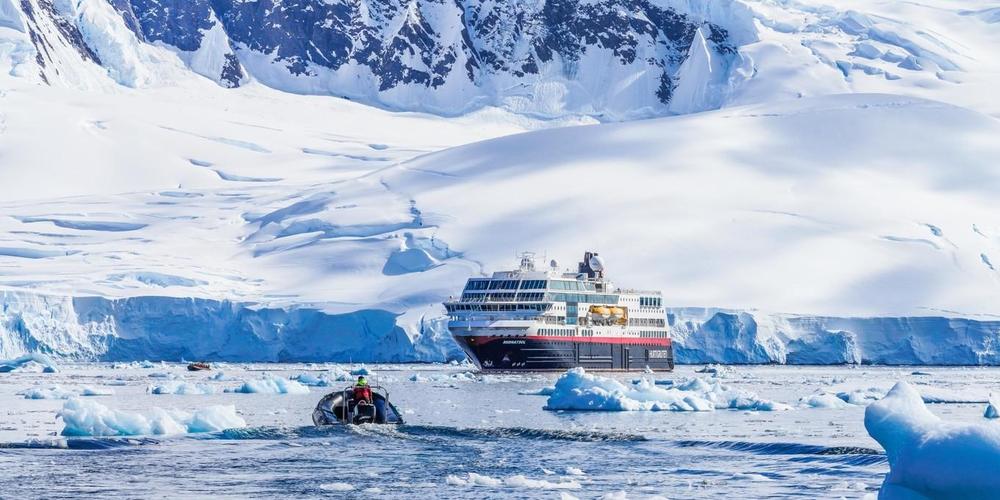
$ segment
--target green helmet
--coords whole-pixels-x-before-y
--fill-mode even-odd
[[[367,385],[367,381],[365,377],[363,376],[359,376],[358,378],[357,385],[359,386],[363,386]]]

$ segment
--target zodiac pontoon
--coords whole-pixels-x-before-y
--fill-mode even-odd
[[[312,416],[315,425],[355,424],[373,423],[378,424],[402,424],[403,420],[399,411],[390,403],[387,392],[380,386],[373,386],[372,391],[372,404],[362,401],[355,401],[353,387],[348,387],[342,390],[333,392],[323,397],[316,406]]]

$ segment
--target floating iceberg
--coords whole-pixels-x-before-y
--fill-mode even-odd
[[[555,387],[551,386],[547,386],[536,390],[523,390],[518,392],[519,395],[548,396],[550,396],[556,391]]]
[[[221,371],[217,371],[212,375],[208,377],[208,380],[219,381],[229,381],[234,379],[226,375]]]
[[[227,389],[226,392],[242,393],[247,394],[257,393],[270,394],[307,394],[310,392],[308,387],[296,381],[282,378],[267,378],[265,379],[245,381],[242,385],[234,389]]]
[[[78,395],[72,391],[65,389],[58,385],[51,385],[49,386],[38,386],[16,393],[19,395],[23,395],[25,399],[37,400],[50,399],[69,399]]]
[[[115,394],[114,389],[88,386],[83,388],[80,392],[80,396],[110,396]]]
[[[316,375],[305,373],[290,378],[306,386],[317,387],[341,386],[345,383],[354,381],[354,373],[341,369],[335,369]],[[363,370],[367,373],[367,369]]]
[[[210,432],[220,431],[226,429],[246,427],[246,422],[236,414],[236,407],[220,405],[203,408],[192,413],[176,410],[153,409],[148,415],[112,409],[93,401],[74,398],[67,401],[58,415],[65,422],[62,436],[112,436],[159,435]]]
[[[588,374],[581,368],[575,368],[562,375],[556,383],[545,408],[549,410],[618,411],[711,411],[718,408],[764,411],[786,410],[792,408],[787,405],[759,398],[756,394],[727,386],[716,381],[711,383],[695,378],[671,388],[658,387],[653,381],[642,379],[628,386],[614,379]]]
[[[359,376],[363,375],[366,376],[370,376],[374,373],[364,366],[360,367],[352,370],[351,369],[350,374],[354,376]]]
[[[995,419],[1000,418],[1000,405],[990,400],[984,412],[984,418],[991,419]]]
[[[409,381],[425,383],[462,382],[475,382],[480,380],[474,373],[468,372],[459,372],[461,373],[443,374],[426,374],[416,373],[409,378]]]
[[[200,383],[176,382],[170,382],[149,387],[149,393],[156,395],[205,395],[214,394],[217,392],[215,388],[209,385]]]
[[[837,397],[847,403],[854,405],[867,405],[884,398],[884,391],[877,388],[869,388],[867,389],[858,389],[850,391],[838,392]]]
[[[837,395],[826,393],[818,393],[802,398],[801,401],[804,405],[814,408],[846,408],[853,405]]]
[[[884,398],[867,407],[865,417],[865,426],[871,436],[885,448],[890,468],[880,491],[880,499],[945,498],[988,499],[995,498],[1000,488],[1000,476],[996,473],[1000,460],[1000,427],[993,424],[964,424],[943,422],[928,410],[919,393],[907,382],[898,382]]]
[[[302,374],[292,377],[291,379],[300,383],[301,384],[312,387],[326,387],[330,385],[328,380],[322,376],[318,377],[314,375],[310,374]]]
[[[35,363],[42,366],[43,373],[54,373],[58,372],[58,367],[52,359],[45,355],[37,353],[32,353],[9,360],[0,360],[0,373],[11,372],[22,368],[30,364]]]

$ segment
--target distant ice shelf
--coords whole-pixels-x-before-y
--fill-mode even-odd
[[[61,358],[102,361],[165,360],[195,359],[202,360],[285,362],[335,361],[340,362],[445,362],[465,358],[438,317],[411,325],[403,315],[372,308],[338,315],[303,306],[263,307],[250,303],[195,298],[141,297],[117,299],[44,295],[27,292],[0,292],[0,358],[42,353]],[[716,309],[676,308],[668,310],[677,363],[780,364],[1000,365],[1000,354],[991,348],[1000,333],[1000,322],[946,317],[846,318],[791,315]]]
[[[1000,333],[1000,321],[941,317],[888,317],[852,318],[778,314],[705,308],[668,308],[668,321],[672,328],[676,361],[682,363],[779,364],[995,365],[1000,364],[1000,353],[993,347]]]
[[[24,292],[0,292],[0,358],[10,358],[33,352],[71,359],[109,361],[199,359],[204,360],[249,361],[444,362],[463,358],[461,350],[436,327],[407,326],[392,312],[370,309],[341,314],[331,314],[309,307],[267,308],[248,303],[193,298],[141,297],[118,299],[42,295]]]

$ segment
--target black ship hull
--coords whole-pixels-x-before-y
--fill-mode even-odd
[[[477,336],[457,335],[453,337],[482,371],[562,371],[577,367],[595,371],[640,371],[648,369],[656,371],[672,371],[674,366],[672,347],[669,339],[642,339],[558,338],[527,336]]]

